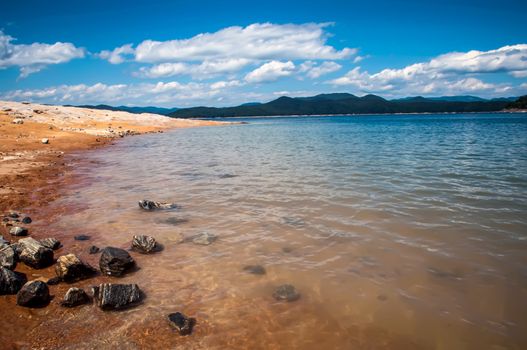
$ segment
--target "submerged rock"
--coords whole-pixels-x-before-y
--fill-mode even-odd
[[[60,283],[61,282],[61,278],[57,276],[56,276],[54,277],[53,277],[49,279],[48,279],[46,283],[49,285],[56,285]]]
[[[112,247],[107,247],[102,250],[102,253],[100,258],[99,265],[101,272],[105,275],[116,276],[120,276],[135,265],[135,262],[128,252],[123,249]]]
[[[276,300],[281,301],[285,301],[290,302],[298,300],[300,297],[300,293],[298,293],[296,289],[293,285],[289,284],[285,284],[278,287],[277,287],[273,294],[273,296]]]
[[[142,298],[141,291],[137,284],[101,284],[98,286],[93,286],[93,294],[97,304],[100,308],[106,310],[117,309],[121,309],[129,307],[140,302]]]
[[[30,307],[38,307],[46,305],[50,301],[49,289],[46,283],[38,280],[34,280],[36,281],[31,281],[24,284],[17,294],[17,304],[21,306]]]
[[[9,232],[10,232],[11,235],[16,236],[26,236],[28,235],[28,231],[26,228],[18,226],[15,226],[11,228]]]
[[[32,238],[26,238],[19,240],[18,245],[19,243],[21,252],[20,251],[19,259],[27,265],[36,268],[41,268],[49,266],[53,263],[53,251],[49,248],[43,246],[39,242]]]
[[[132,245],[132,249],[141,253],[145,254],[154,252],[157,246],[156,240],[153,237],[144,235],[135,235],[133,236]]]
[[[9,245],[10,243],[7,239],[6,241],[2,235],[0,235],[0,248],[2,248]]]
[[[266,271],[264,267],[260,265],[248,265],[244,267],[243,266],[243,270],[248,272],[249,273],[258,275],[262,275],[266,274]]]
[[[25,274],[15,272],[3,267],[0,267],[0,295],[12,294],[16,294],[22,287],[27,281]]]
[[[12,211],[5,216],[12,219],[16,219],[20,217],[20,215],[16,212]]]
[[[213,243],[213,242],[217,240],[218,236],[215,235],[207,232],[204,232],[192,237],[191,236],[191,240],[194,244],[203,245],[209,245]]]
[[[73,307],[88,303],[90,299],[86,292],[82,289],[73,287],[68,290],[65,295],[62,302],[61,303],[62,306],[67,307]]]
[[[32,219],[28,216],[26,216],[20,221],[25,224],[29,224],[32,223]]]
[[[55,267],[55,271],[58,277],[66,282],[72,282],[76,281],[90,277],[96,273],[95,269],[89,265],[81,261],[76,255],[72,254],[66,254],[68,255],[61,256],[57,259],[57,263]]]
[[[74,236],[74,239],[78,241],[85,241],[90,239],[91,237],[87,235],[78,235]]]
[[[16,266],[17,261],[17,257],[13,247],[9,246],[5,246],[1,248],[0,249],[0,267],[4,267],[13,270]]]
[[[178,331],[180,335],[187,335],[191,334],[193,328],[196,322],[195,318],[190,318],[180,312],[175,312],[177,313],[172,313],[168,315],[168,319],[171,326]]]
[[[53,238],[46,238],[39,241],[44,246],[53,250],[60,248],[61,244],[57,239]]]
[[[168,203],[158,202],[147,200],[140,200],[138,203],[139,207],[144,210],[150,211],[158,209],[167,209],[178,208],[177,204],[173,203]]]
[[[101,249],[96,246],[91,246],[89,250],[89,254],[95,254],[99,252],[100,250]]]

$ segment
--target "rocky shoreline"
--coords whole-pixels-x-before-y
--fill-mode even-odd
[[[137,302],[137,295],[144,296],[139,289],[118,281],[108,283],[100,272],[82,258],[85,253],[94,258],[104,251],[89,242],[89,235],[53,231],[53,223],[56,217],[76,211],[76,208],[51,208],[48,204],[61,197],[63,188],[78,181],[71,173],[75,166],[83,162],[82,152],[112,144],[116,139],[140,134],[162,132],[167,129],[226,124],[217,122],[180,120],[152,114],[137,115],[124,112],[101,111],[79,108],[0,101],[0,191],[0,218],[5,218],[0,227],[1,264],[0,281],[0,306],[4,320],[0,341],[8,348],[57,348],[57,339],[49,343],[50,336],[32,331],[44,320],[51,321],[52,314],[62,314],[61,309],[74,309],[78,306],[93,302],[105,308],[117,300],[115,305],[124,306],[120,299]],[[150,252],[152,241],[138,236],[133,247],[146,243],[145,249]],[[87,240],[86,247],[80,247],[78,243]],[[115,299],[116,293],[122,297]]]
[[[101,249],[93,245],[88,248],[88,242],[85,248],[90,255],[98,255],[98,269],[92,266],[79,258],[75,253],[71,253],[57,238],[50,237],[39,240],[33,238],[30,226],[33,221],[30,217],[15,211],[11,211],[1,216],[2,224],[9,232],[11,237],[0,236],[0,298],[12,295],[16,298],[13,302],[19,307],[34,309],[47,308],[55,298],[59,300],[56,304],[63,308],[73,309],[85,305],[96,306],[105,312],[124,310],[140,305],[147,298],[139,283],[118,283],[119,278],[133,272],[136,267],[136,262],[130,252],[151,255],[154,260],[156,254],[162,252],[162,247],[154,237],[146,235],[134,235],[128,243],[128,249],[109,246]],[[195,317],[190,317],[178,310],[170,310],[164,317],[172,329],[181,336],[190,336],[198,321]],[[301,295],[293,285],[285,284],[277,287],[271,296],[278,302],[293,302],[299,299]],[[181,239],[180,243],[192,243],[196,245],[209,245],[216,241],[218,237],[205,232],[201,234]],[[144,200],[138,202],[142,211],[169,210],[180,206],[170,203],[163,203]],[[104,276],[111,277],[111,282],[92,285],[88,291],[76,283]],[[247,273],[257,275],[266,275],[265,267],[258,265],[248,265],[241,269]],[[56,275],[47,278],[41,277],[32,279],[35,271],[52,268]],[[90,241],[90,237],[85,235],[73,237],[77,241]],[[3,304],[3,309],[16,306]],[[59,290],[61,285],[64,292]]]

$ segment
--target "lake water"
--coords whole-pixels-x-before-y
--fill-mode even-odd
[[[82,184],[68,189],[67,196],[57,204],[78,209],[56,223],[56,230],[89,233],[93,240],[74,243],[84,259],[96,264],[97,257],[87,255],[89,245],[128,247],[133,234],[152,234],[164,247],[164,251],[148,256],[132,253],[140,269],[121,279],[99,278],[107,281],[137,283],[147,296],[142,306],[119,313],[104,313],[89,305],[49,326],[94,329],[98,337],[85,336],[67,340],[76,345],[167,348],[183,345],[190,348],[307,349],[527,349],[527,141],[527,115],[473,114],[465,115],[416,115],[247,119],[249,124],[176,130],[162,134],[128,137],[115,145],[86,155],[89,159],[76,169]],[[183,339],[170,330],[165,315],[177,310],[198,318],[194,334]],[[294,284],[302,298],[292,303],[276,302],[271,295],[275,288],[282,283]],[[182,207],[171,211],[142,212],[135,203],[142,198],[176,203]],[[208,247],[179,242],[183,238],[206,231],[220,238]],[[245,265],[265,266],[266,275],[253,275],[242,270]]]

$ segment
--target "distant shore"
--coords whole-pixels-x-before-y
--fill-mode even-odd
[[[300,115],[296,114],[286,115],[288,114],[280,115],[273,115],[251,116],[243,116],[221,117],[196,117],[186,118],[184,119],[197,120],[231,119],[247,119],[270,118],[293,117],[346,117],[369,116],[376,116],[407,115],[447,115],[470,114],[522,114],[527,113],[527,110],[519,109],[512,109],[510,110],[491,111],[471,112],[425,112],[403,113],[368,113],[346,114],[308,114]]]

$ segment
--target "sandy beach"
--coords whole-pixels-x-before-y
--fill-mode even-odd
[[[103,146],[125,136],[161,132],[166,129],[218,125],[223,123],[211,121],[176,119],[154,114],[133,114],[124,112],[57,106],[0,101],[0,213],[9,210],[24,210],[29,213],[56,198],[61,183],[69,180],[67,173],[69,165],[64,159],[71,153]],[[46,144],[41,143],[44,138],[50,141]]]
[[[75,178],[70,173],[73,167],[83,161],[81,152],[110,145],[120,138],[147,133],[158,133],[168,129],[218,125],[225,123],[210,121],[175,119],[153,114],[133,114],[124,112],[1,101],[0,106],[0,213],[5,214],[12,211],[20,212],[30,216],[35,221],[30,227],[30,237],[41,239],[52,235],[62,241],[65,251],[78,253],[72,233],[61,233],[53,232],[52,224],[55,218],[73,212],[75,208],[48,209],[47,205],[59,197],[63,186],[75,183]],[[54,348],[61,337],[56,334],[46,333],[39,329],[33,336],[28,329],[36,330],[44,321],[61,310],[59,303],[52,303],[46,309],[34,311],[16,306],[15,295],[1,297],[0,306],[3,316],[12,321],[5,323],[0,339],[4,348],[31,348],[37,347]],[[45,281],[54,276],[54,265],[37,271],[19,263],[17,271],[27,274],[29,280],[38,279]],[[0,229],[0,235],[11,241],[16,241],[16,237],[9,236],[9,227],[2,225]],[[58,286],[52,293],[56,295],[62,295],[70,286]],[[70,335],[74,337],[76,333],[71,331]],[[68,316],[62,315],[58,319]]]

